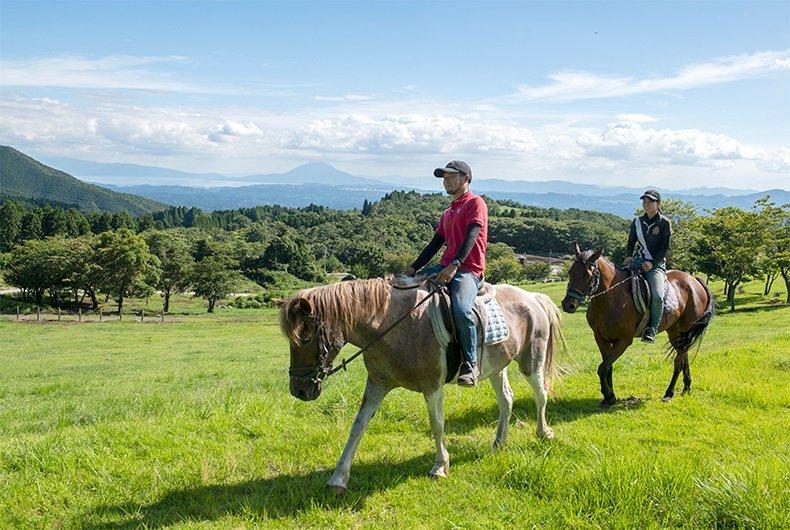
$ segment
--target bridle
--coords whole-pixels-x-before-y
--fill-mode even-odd
[[[344,360],[336,367],[331,366],[332,361],[347,342],[341,337],[331,336],[316,316],[312,317],[314,326],[318,332],[313,340],[317,340],[318,355],[317,364],[307,367],[289,368],[289,376],[292,381],[309,382],[315,385],[320,384],[333,374],[341,370],[347,370],[347,365],[366,351],[391,331],[415,309],[446,287],[436,282],[431,278],[427,280],[432,286],[428,294],[403,315],[369,343],[349,358]],[[334,347],[334,355],[330,356],[330,348],[328,344]]]
[[[566,296],[578,301],[580,304],[589,298],[591,300],[607,293],[616,287],[630,280],[630,276],[626,276],[626,278],[614,284],[602,291],[597,292],[600,286],[601,274],[597,261],[593,264],[593,271],[591,280],[587,290],[584,292],[570,287],[566,289]]]
[[[596,261],[593,265],[593,270],[592,277],[585,292],[583,292],[577,289],[569,287],[566,290],[566,296],[578,301],[579,303],[583,303],[588,297],[592,298],[598,295],[594,294],[598,289],[600,285],[601,275],[600,270]]]
[[[310,342],[316,341],[318,353],[316,364],[308,367],[289,367],[289,376],[292,381],[307,382],[314,384],[319,384],[327,377],[333,373],[331,361],[346,344],[345,340],[336,336],[331,336],[318,319],[316,316],[312,317],[313,324],[317,332],[314,338]],[[332,350],[335,354],[330,357]]]

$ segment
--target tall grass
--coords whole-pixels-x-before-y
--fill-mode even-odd
[[[614,367],[614,385],[618,396],[638,398],[605,411],[596,406],[600,398],[595,370],[600,358],[582,313],[566,316],[565,329],[572,356],[561,359],[572,371],[555,385],[547,416],[558,437],[552,442],[536,439],[534,409],[528,385],[513,369],[510,377],[517,398],[508,449],[491,451],[497,412],[493,393],[487,384],[471,390],[447,386],[446,425],[451,462],[450,478],[436,482],[426,477],[434,458],[423,397],[400,389],[390,394],[365,435],[352,470],[349,493],[340,499],[329,496],[323,488],[345,441],[364,386],[364,366],[355,363],[332,379],[320,400],[304,404],[288,395],[287,348],[277,329],[275,311],[226,309],[214,316],[188,315],[170,324],[123,322],[68,324],[0,323],[0,527],[189,527],[494,527],[655,528],[664,527],[789,528],[790,308],[766,304],[759,296],[740,311],[718,315],[692,364],[693,394],[663,404],[660,399],[672,372],[660,345],[634,344]],[[564,285],[530,286],[560,298]],[[762,286],[747,284],[747,294]]]

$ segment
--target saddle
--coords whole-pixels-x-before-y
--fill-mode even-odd
[[[449,383],[457,377],[462,360],[462,354],[452,313],[452,303],[448,288],[441,288],[429,303],[427,311],[437,340],[445,353],[447,365],[447,373],[445,383]],[[484,346],[501,342],[508,338],[508,330],[498,303],[496,299],[496,289],[494,285],[484,281],[479,287],[475,303],[472,310],[478,333],[478,363],[482,360]],[[406,277],[394,277],[391,282],[395,289],[410,289],[417,288],[432,279],[423,275],[412,278]]]
[[[647,280],[641,272],[634,272],[629,269],[630,291],[636,308],[642,317],[634,333],[634,337],[640,337],[649,323],[651,311],[651,299],[652,297]],[[678,308],[679,302],[677,292],[673,284],[668,280],[664,282],[664,296],[663,313],[666,314]]]
[[[635,331],[634,337],[640,337],[646,328],[650,320],[651,294],[646,278],[639,272],[630,271],[630,288],[635,307],[642,317]]]

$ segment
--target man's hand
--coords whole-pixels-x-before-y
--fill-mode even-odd
[[[458,266],[451,264],[440,271],[436,278],[437,281],[443,284],[446,284],[450,282],[458,271]]]
[[[413,267],[410,266],[403,271],[403,275],[408,276],[414,276],[415,272],[416,272]]]
[[[652,269],[653,268],[653,264],[652,263],[648,261],[644,261],[641,266],[642,270],[646,272]]]
[[[633,257],[631,256],[629,256],[625,258],[625,266],[630,267],[633,261]]]

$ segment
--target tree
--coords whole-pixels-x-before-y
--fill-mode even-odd
[[[725,281],[725,291],[731,310],[735,311],[735,294],[737,286],[745,280],[759,273],[759,257],[764,247],[769,225],[764,216],[756,212],[748,212],[735,207],[725,207],[713,211],[711,216],[698,218],[694,224],[695,240],[693,252],[700,271],[720,278]]]
[[[147,233],[146,238],[150,250],[160,261],[160,275],[155,287],[161,291],[164,299],[163,310],[166,314],[169,310],[170,297],[174,293],[183,292],[189,287],[189,276],[194,264],[186,242],[181,236],[174,232],[155,231]]]
[[[548,278],[551,273],[551,267],[549,263],[539,261],[535,262],[529,262],[524,264],[524,275],[528,281],[542,281]]]
[[[57,290],[63,287],[67,275],[64,254],[67,244],[66,240],[55,238],[44,240],[30,240],[16,246],[11,253],[8,265],[4,274],[4,280],[9,284],[20,289],[25,299],[31,294],[39,306],[43,303],[43,294],[48,290],[53,299],[53,303],[57,303]]]
[[[486,269],[487,280],[493,283],[498,283],[522,280],[524,271],[513,250],[509,245],[502,243],[493,243],[488,246],[487,253],[487,265]]]
[[[226,260],[219,256],[208,256],[203,259],[195,263],[189,280],[194,290],[196,296],[207,299],[208,303],[208,312],[213,313],[217,301],[223,299],[234,290],[238,279],[238,274],[233,270],[229,268]]]
[[[790,304],[790,205],[786,204],[778,207],[770,201],[770,197],[766,197],[755,202],[755,208],[763,216],[768,227],[768,234],[761,259],[760,267],[766,278],[764,289],[764,295],[768,295],[776,278],[781,274],[785,282],[785,287],[787,292],[786,303]]]
[[[151,293],[159,277],[159,260],[149,250],[145,240],[128,229],[124,228],[114,232],[104,232],[99,237],[96,249],[97,262],[101,269],[101,281],[102,289],[114,296],[118,303],[118,313],[122,313],[124,299],[130,296],[145,296]]]
[[[13,201],[5,201],[0,209],[0,252],[6,252],[11,249],[14,244],[18,241],[20,235],[22,216],[22,212],[19,206]]]
[[[34,240],[42,238],[42,219],[40,209],[29,209],[22,216],[19,240]]]
[[[92,237],[84,236],[77,238],[71,239],[67,256],[69,274],[67,282],[74,295],[75,303],[80,305],[86,296],[90,297],[92,305],[91,310],[99,309],[97,294],[101,281],[101,274],[102,270],[96,259],[96,240]],[[79,294],[82,290],[81,298]]]

